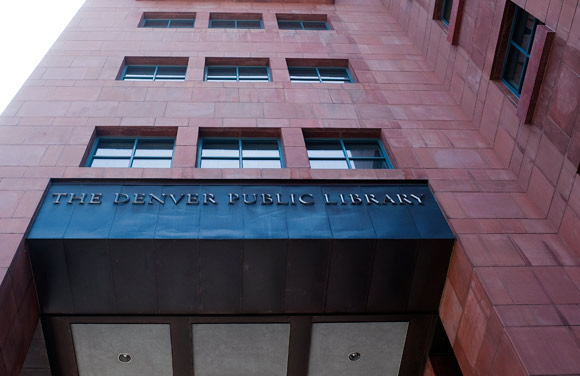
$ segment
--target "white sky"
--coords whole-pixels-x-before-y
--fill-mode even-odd
[[[2,22],[0,22],[0,71],[3,77],[0,86],[0,114],[2,112],[37,65],[84,2],[84,0],[4,0],[2,6]]]

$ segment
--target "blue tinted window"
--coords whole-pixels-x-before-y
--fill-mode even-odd
[[[94,146],[87,167],[120,167],[167,168],[171,167],[175,140],[172,138],[110,138],[102,137],[97,140]]]
[[[382,146],[378,140],[335,139],[330,140],[322,139],[307,139],[305,141],[311,168],[322,169],[384,169],[393,168]]]
[[[283,163],[280,143],[278,139],[217,139],[207,138],[200,140],[200,145],[198,157],[198,167],[205,168],[279,168],[283,167]]]

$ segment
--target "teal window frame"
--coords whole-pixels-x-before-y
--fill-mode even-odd
[[[120,80],[129,81],[185,81],[187,69],[187,65],[149,65],[131,64],[127,64],[123,69]],[[153,72],[150,74],[134,75],[127,72],[133,68],[153,68]],[[184,73],[177,75],[165,75],[161,74],[160,69],[162,72],[163,68],[173,68],[182,69]]]
[[[208,137],[199,139],[199,144],[197,160],[197,168],[221,168],[219,167],[203,167],[203,160],[226,161],[238,161],[238,167],[222,167],[225,168],[284,168],[285,166],[280,139],[276,138],[216,138]],[[244,143],[261,144],[269,144],[272,146],[276,146],[278,153],[277,157],[271,156],[244,156]],[[213,156],[203,155],[204,146],[214,143],[212,144],[226,143],[237,144],[238,156],[230,155],[215,155]],[[281,167],[244,167],[244,161],[279,161]]]
[[[288,66],[290,81],[296,83],[352,83],[353,79],[351,74],[348,68],[344,67],[301,66]],[[316,74],[316,77],[310,76],[312,78],[297,78],[296,74],[293,74],[293,70],[295,73],[299,70],[310,70],[314,70]],[[330,70],[343,70],[345,74],[341,78],[335,79],[327,77],[324,72]]]
[[[312,21],[290,20],[277,20],[279,30],[330,30],[328,22],[324,21]],[[291,24],[298,24],[300,27],[281,27],[281,24],[288,26]],[[324,27],[318,27],[320,28],[312,27],[306,27],[308,26],[317,25],[315,24],[324,25]]]
[[[175,137],[98,137],[95,141],[91,149],[90,156],[85,167],[116,168],[171,168],[175,147]],[[133,143],[130,153],[127,155],[120,154],[114,155],[99,155],[99,149],[106,149],[98,147],[104,142],[115,142],[128,144]],[[161,150],[165,151],[170,149],[153,149],[139,148],[143,145],[149,143],[164,143],[171,146],[171,150],[170,155],[139,155],[139,150]],[[128,166],[93,166],[95,160],[127,160]],[[169,166],[165,167],[153,166],[134,166],[135,161],[169,161]],[[119,150],[129,150],[127,147]]]
[[[182,18],[172,19],[166,18],[168,19],[162,18],[145,18],[141,23],[140,27],[143,28],[195,28],[195,18]],[[156,26],[148,25],[148,23],[152,23],[153,21],[158,22],[165,22],[168,24],[165,26]],[[191,22],[191,26],[187,25],[180,25],[180,22]]]
[[[451,15],[451,11],[453,3],[453,0],[443,0],[442,6],[441,17],[441,21],[447,26],[449,26],[450,19]]]
[[[263,21],[260,19],[230,19],[224,18],[226,19],[210,19],[209,22],[209,28],[222,29],[263,29]],[[259,27],[240,27],[239,24],[245,22],[259,22]],[[215,26],[216,22],[233,22],[233,27]]]
[[[204,71],[204,81],[211,82],[272,82],[271,74],[270,70],[268,66],[249,66],[227,65],[206,65]],[[258,77],[263,77],[262,79],[258,78],[257,79],[245,78],[250,76],[245,76],[242,74],[240,74],[240,68],[249,68],[261,68],[265,69],[266,75]],[[210,68],[235,68],[235,76],[224,76],[220,78],[213,78],[210,75]]]
[[[537,26],[543,24],[537,19],[515,4],[515,8],[512,22],[501,75],[501,80],[514,95],[519,98],[521,93],[526,72]],[[525,23],[530,17],[533,19],[532,26],[527,46],[523,46],[515,39],[518,25],[525,27]],[[511,75],[510,71],[516,67],[520,58],[524,58],[517,82],[515,80],[517,74]]]
[[[318,138],[306,138],[305,143],[309,161],[346,161],[346,169],[358,169],[356,166],[356,161],[363,161],[382,162],[387,167],[374,167],[371,169],[392,169],[393,167],[381,142],[377,139],[346,139],[338,138],[334,139]],[[349,145],[355,145],[357,144],[362,145],[367,144],[370,146],[376,147],[380,155],[378,156],[365,156],[361,157],[349,155],[348,148]],[[309,145],[316,145],[320,146],[329,145],[329,150],[342,151],[342,156],[331,157],[327,156],[322,157],[318,157],[311,155],[310,150],[325,150],[323,149],[309,149]],[[312,163],[310,163],[312,169],[342,169],[339,167],[312,167]],[[331,149],[330,146],[337,147],[335,146],[340,145],[340,149],[334,148]]]

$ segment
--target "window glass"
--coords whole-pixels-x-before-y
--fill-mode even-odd
[[[178,19],[160,18],[147,18],[142,21],[141,27],[154,28],[194,28],[195,18],[182,18]]]
[[[333,140],[306,139],[305,141],[311,168],[338,169],[382,169],[391,168],[390,163],[383,149],[378,140],[346,140],[341,139]]]
[[[187,67],[182,65],[127,65],[124,70],[120,80],[132,81],[141,80],[151,81],[160,80],[160,81],[167,80],[178,80],[182,81],[185,80]]]
[[[113,141],[101,140],[95,152],[95,156],[117,157],[121,156],[126,157],[130,157],[132,153],[134,145],[134,140],[126,141]]]
[[[205,77],[205,81],[232,81],[255,82],[266,82],[270,81],[269,70],[268,66],[213,66],[206,66]]]
[[[290,78],[292,82],[319,82],[319,77],[316,68],[298,67],[289,67],[289,72]]]
[[[328,30],[329,28],[327,23],[323,21],[302,21],[302,25],[305,30]]]
[[[165,19],[144,19],[142,27],[162,28],[167,28],[169,25],[169,20]]]
[[[341,67],[298,67],[288,66],[289,74],[291,82],[308,82],[331,83],[348,83],[352,82],[348,69]]]
[[[219,20],[215,19],[217,20],[210,20],[210,28],[235,28],[236,24],[235,20]]]
[[[205,168],[281,168],[283,164],[281,154],[279,142],[277,139],[202,139],[200,142],[200,156],[199,167]]]
[[[237,28],[240,29],[260,29],[261,27],[261,21],[259,20],[238,20],[237,23]]]
[[[239,146],[237,140],[225,141],[211,141],[205,141],[204,140],[201,157],[232,157],[239,158]]]
[[[130,138],[121,139],[99,138],[96,142],[94,149],[87,165],[91,167],[138,167],[161,168],[167,168],[171,167],[174,145],[174,139]]]
[[[279,19],[278,24],[279,29],[302,29],[302,24],[300,21],[280,20]]]
[[[173,19],[175,20],[171,20],[170,27],[173,28],[193,28],[195,20],[193,19]]]
[[[310,167],[314,169],[347,169],[349,168],[347,163],[346,160],[317,160],[311,159],[310,162]]]
[[[536,27],[542,23],[519,7],[514,4],[515,10],[505,56],[504,65],[502,70],[501,79],[518,98],[521,92],[534,37]]]
[[[453,1],[451,0],[443,0],[443,5],[442,9],[441,20],[447,25],[448,25],[450,20],[452,7]]]

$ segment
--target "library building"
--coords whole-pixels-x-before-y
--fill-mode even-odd
[[[580,375],[580,1],[573,0],[87,0],[0,117],[0,376],[511,376]]]

